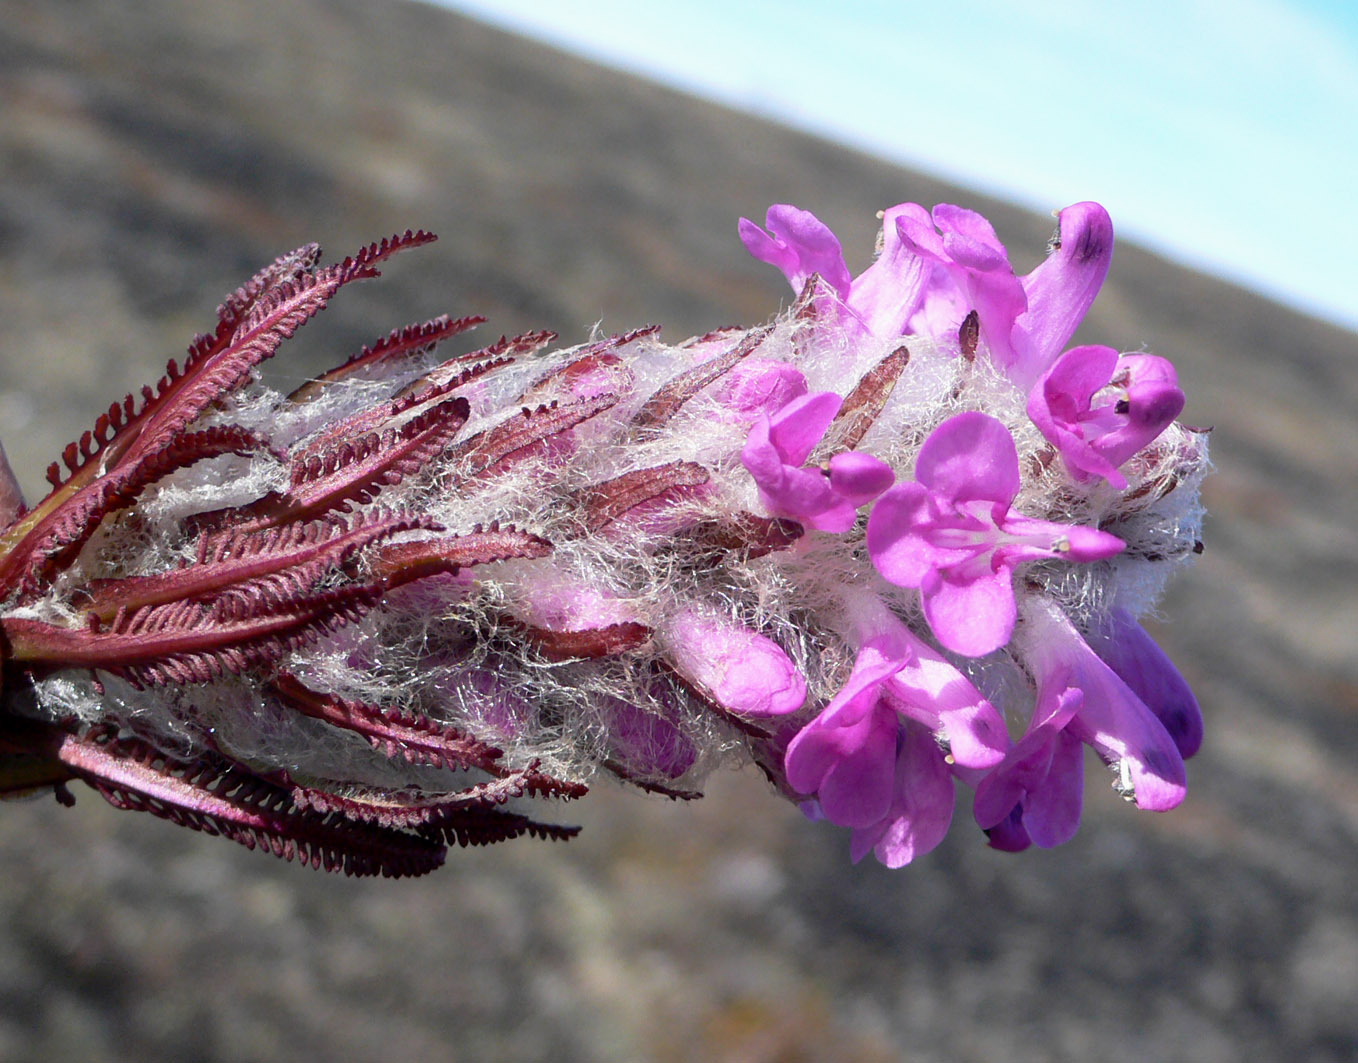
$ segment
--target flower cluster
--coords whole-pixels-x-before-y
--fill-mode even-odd
[[[1184,798],[1184,759],[1201,743],[1201,714],[1184,680],[1137,623],[1174,567],[1201,548],[1198,485],[1207,468],[1205,435],[1176,423],[1184,399],[1168,361],[1092,345],[1065,349],[1105,277],[1113,247],[1105,211],[1086,202],[1066,209],[1046,261],[1019,277],[986,220],[958,207],[888,209],[876,261],[853,278],[833,234],[811,214],[786,205],[739,229],[748,250],[784,271],[797,297],[789,312],[756,329],[723,329],[668,347],[651,327],[552,352],[552,334],[533,332],[445,358],[441,346],[481,320],[445,317],[394,331],[287,396],[264,385],[255,369],[341,289],[430,235],[411,231],[325,267],[312,246],[277,260],[225,301],[216,324],[154,388],[116,404],[48,471],[53,490],[30,510],[0,460],[0,793],[88,783],[115,804],[348,873],[417,874],[439,865],[448,845],[574,834],[515,809],[515,799],[579,797],[599,773],[668,797],[693,797],[714,765],[751,760],[806,813],[852,830],[851,851],[897,867],[936,846],[950,828],[958,786],[973,790],[975,823],[1002,850],[1063,843],[1078,827],[1086,744],[1112,769],[1115,788],[1142,808],[1164,811]]]

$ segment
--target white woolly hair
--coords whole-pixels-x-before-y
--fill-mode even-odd
[[[697,609],[747,625],[779,643],[807,679],[807,719],[842,686],[858,648],[850,614],[854,596],[876,595],[929,642],[915,592],[888,585],[875,571],[865,551],[863,519],[846,535],[809,531],[790,547],[750,560],[713,560],[697,546],[636,521],[616,533],[581,534],[578,491],[621,474],[677,461],[697,462],[710,472],[710,483],[673,503],[689,523],[763,511],[756,486],[739,459],[750,427],[719,402],[719,379],[646,439],[627,432],[626,423],[656,390],[682,372],[731,348],[747,334],[732,330],[669,347],[648,333],[614,349],[625,385],[615,406],[573,428],[567,445],[553,446],[489,481],[450,487],[459,471],[447,462],[382,491],[373,506],[428,514],[454,533],[499,520],[553,542],[549,557],[479,565],[456,577],[432,577],[402,588],[358,623],[291,654],[283,666],[313,686],[370,703],[414,708],[502,747],[511,767],[537,763],[552,774],[586,780],[615,755],[620,703],[673,725],[695,754],[681,779],[652,778],[667,785],[696,786],[712,767],[742,753],[741,735],[718,715],[654,682],[668,626],[681,609]],[[1176,425],[1125,466],[1129,489],[1074,479],[1027,416],[1024,395],[981,353],[972,361],[908,336],[909,365],[858,448],[891,464],[899,479],[911,479],[921,444],[940,423],[961,411],[982,410],[1009,427],[1018,449],[1024,484],[1013,508],[1032,517],[1103,528],[1126,541],[1126,551],[1109,561],[1080,565],[1051,561],[1025,566],[1014,581],[1018,596],[1047,595],[1086,631],[1114,604],[1139,615],[1152,608],[1169,574],[1192,556],[1203,522],[1198,488],[1208,466],[1204,436]],[[199,685],[137,691],[121,681],[63,673],[37,683],[38,705],[48,716],[114,720],[163,748],[189,752],[207,739],[243,763],[285,767],[295,778],[387,788],[449,789],[447,774],[385,758],[360,737],[279,708],[248,674]],[[244,504],[286,484],[287,467],[266,454],[205,460],[148,489],[134,515],[109,521],[29,615],[64,624],[80,623],[70,590],[86,580],[166,571],[193,558],[182,524],[195,513]],[[520,636],[513,621],[534,616],[534,593],[554,582],[588,588],[658,634],[636,650],[606,659],[550,662]],[[284,448],[395,393],[436,365],[432,355],[393,374],[328,384],[315,400],[294,405],[258,381],[206,420],[244,425]],[[902,340],[865,341],[789,313],[773,322],[753,356],[796,366],[814,391],[848,392]],[[552,374],[580,355],[579,347],[523,357],[464,388],[472,410],[463,437],[517,414],[522,404],[572,398]],[[1021,728],[1031,710],[1032,684],[1021,661],[1004,648],[980,660],[950,658]],[[836,425],[810,459],[818,462],[843,445]],[[636,758],[643,765],[663,758],[658,748]]]

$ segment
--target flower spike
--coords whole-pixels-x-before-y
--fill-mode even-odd
[[[575,836],[523,806],[583,796],[599,775],[669,798],[696,798],[713,766],[743,755],[790,801],[849,832],[848,856],[901,868],[936,847],[950,830],[958,785],[975,789],[974,820],[994,849],[1060,845],[1079,827],[1086,746],[1113,770],[1116,789],[1144,809],[1164,812],[1184,799],[1187,759],[1202,745],[1202,713],[1186,682],[1137,622],[1165,568],[1200,551],[1205,436],[1176,423],[1184,398],[1168,361],[1089,345],[1062,352],[1101,286],[1112,253],[1112,224],[1096,203],[1067,207],[1047,261],[1019,277],[990,223],[960,206],[901,203],[884,210],[877,260],[853,277],[835,235],[811,213],[785,204],[738,228],[748,251],[784,272],[797,299],[784,315],[752,328],[723,328],[669,347],[653,325],[553,351],[554,333],[530,332],[445,358],[436,349],[482,319],[444,315],[394,330],[286,395],[260,381],[257,369],[346,286],[434,237],[413,229],[326,266],[312,244],[273,261],[220,304],[216,322],[154,386],[110,405],[48,471],[52,490],[29,509],[0,450],[0,796],[48,789],[68,805],[81,781],[116,805],[330,871],[396,876],[431,872],[455,846]]]

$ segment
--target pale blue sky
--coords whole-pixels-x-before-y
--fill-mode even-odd
[[[833,6],[825,0],[717,0],[648,4],[629,0],[441,0],[450,7],[668,84],[753,111],[1043,211],[1093,198],[1109,208],[1119,234],[1312,312],[1358,328],[1358,206],[1358,0],[844,0]]]

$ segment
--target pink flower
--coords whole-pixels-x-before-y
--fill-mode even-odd
[[[326,266],[314,244],[274,261],[221,303],[216,322],[156,384],[110,405],[47,471],[51,489],[28,510],[0,450],[0,797],[85,781],[114,803],[317,866],[359,874],[416,875],[436,868],[449,848],[521,837],[570,838],[576,829],[538,822],[506,802],[581,795],[600,772],[670,797],[697,797],[707,769],[742,753],[794,804],[852,830],[851,852],[897,868],[936,846],[951,825],[956,780],[977,790],[975,813],[995,849],[1058,845],[1078,826],[1084,744],[1116,768],[1119,789],[1147,809],[1169,809],[1183,797],[1183,760],[1200,745],[1203,719],[1181,676],[1129,615],[1105,609],[1125,587],[1157,585],[1156,559],[1196,550],[1204,444],[1151,443],[1183,403],[1168,362],[1089,346],[1060,355],[1104,278],[1112,228],[1097,204],[1068,207],[1047,262],[1019,277],[989,223],[969,210],[904,203],[885,210],[877,260],[853,278],[836,239],[813,215],[782,204],[740,232],[750,252],[782,268],[800,297],[778,321],[663,344],[654,326],[552,351],[552,333],[531,332],[442,358],[434,348],[484,320],[446,315],[393,331],[285,395],[259,376],[258,367],[341,290],[433,236],[411,230]],[[1019,451],[1005,424],[973,409],[1011,415],[1020,389],[1037,423],[1073,473],[1036,478],[1020,495]],[[1151,526],[1165,544],[1074,575],[1061,561],[1096,561],[1123,549],[1116,534],[1037,518],[1097,512],[1107,532]],[[1148,444],[1169,501],[1101,486]],[[1000,715],[952,660],[989,653],[974,671],[1027,729],[1015,746]]]
[[[1029,728],[1001,765],[984,777],[977,786],[974,814],[978,824],[988,832],[1004,825],[1017,810],[1015,826],[1023,830],[1022,849],[1031,841],[1044,849],[1062,844],[1075,835],[1080,822],[1083,787],[1083,744],[1066,726],[1085,700],[1081,690],[1049,682],[1039,689],[1038,701]]]
[[[835,392],[822,392],[794,399],[771,417],[761,412],[753,427],[740,457],[759,488],[760,498],[771,515],[796,520],[810,528],[832,532],[846,532],[857,520],[857,509],[885,491],[896,478],[889,465],[869,455],[854,451],[837,454],[829,460],[828,470],[803,467],[804,462],[825,433],[844,400]]]
[[[1006,252],[989,222],[977,213],[947,204],[936,206],[931,217],[918,210],[902,214],[896,224],[904,244],[937,266],[914,325],[944,340],[954,337],[963,317],[973,308],[978,314],[981,338],[986,342],[991,360],[1025,389],[1046,370],[1076,330],[1101,287],[1111,261],[1113,242],[1112,222],[1100,204],[1083,201],[1060,212],[1058,237],[1048,258],[1023,278],[1015,276]]]
[[[941,742],[954,762],[968,768],[986,768],[1002,760],[1009,739],[998,713],[961,674],[879,605],[879,615],[871,619],[880,631],[863,643],[848,681],[822,712],[790,741],[785,760],[787,781],[796,792],[815,795],[827,820],[855,830],[852,846],[855,861],[872,849],[886,866],[897,867],[936,846],[948,830],[953,808],[953,786]]]
[[[1034,843],[1045,847],[1063,843],[1074,834],[1079,822],[1082,772],[1079,743],[1090,745],[1118,774],[1117,787],[1143,810],[1166,811],[1181,803],[1187,786],[1182,754],[1158,717],[1104,661],[1093,652],[1058,607],[1042,602],[1025,615],[1024,658],[1038,685],[1037,704],[1026,735],[978,786],[973,812],[982,829],[1000,826],[1019,808],[1022,824]]]
[[[884,211],[882,247],[874,263],[852,281],[837,238],[812,213],[782,203],[769,208],[766,217],[767,232],[745,218],[740,219],[739,234],[750,254],[781,269],[799,295],[812,275],[819,276],[839,300],[833,307],[820,300],[822,312],[846,327],[882,337],[904,334],[929,285],[933,267],[903,242],[895,226],[898,215],[927,211],[909,202]]]
[[[1009,511],[1020,485],[1016,446],[1007,428],[1000,421],[975,411],[954,416],[937,428],[921,447],[916,466],[916,482],[898,484],[878,499],[867,525],[867,545],[875,567],[891,583],[921,589],[925,616],[938,639],[947,649],[970,656],[984,655],[1007,643],[1017,615],[1011,574],[1017,564],[1044,557],[1086,562],[1108,557],[1124,549],[1121,539],[1098,530],[1034,519]]]
[[[1087,637],[1089,645],[1155,715],[1171,737],[1184,760],[1194,756],[1201,746],[1204,729],[1202,713],[1188,683],[1164,652],[1125,609],[1111,609],[1100,626]]]
[[[1129,484],[1117,468],[1160,435],[1182,410],[1185,400],[1172,365],[1165,359],[1151,355],[1121,354],[1106,346],[1084,346],[1071,349],[1059,358],[1033,388],[1028,401],[1028,412],[1035,425],[1057,448],[1073,476],[1080,481],[1102,476],[1121,491]]]
[[[766,231],[742,216],[737,226],[740,238],[752,256],[776,266],[785,274],[795,291],[799,294],[812,275],[818,275],[842,298],[848,298],[851,282],[840,243],[831,230],[812,213],[787,204],[774,204],[766,213]]]
[[[1112,257],[1113,229],[1106,211],[1097,203],[1081,202],[1060,211],[1058,236],[1049,257],[1029,274],[1016,277],[1004,248],[989,222],[976,212],[943,203],[930,212],[916,203],[901,204],[883,213],[882,251],[872,266],[851,281],[838,240],[813,214],[785,204],[769,208],[765,231],[742,217],[740,235],[751,254],[780,268],[798,293],[813,273],[819,275],[838,297],[848,317],[878,336],[921,334],[947,345],[956,345],[959,326],[973,309],[991,359],[1025,390],[1051,365],[1082,321],[1104,280]]]

